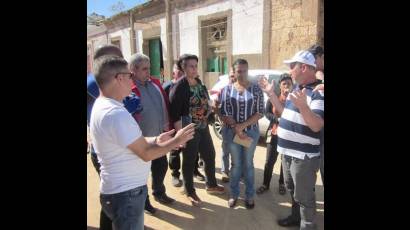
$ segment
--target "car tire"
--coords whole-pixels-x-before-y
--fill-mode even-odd
[[[221,135],[222,129],[222,122],[219,116],[215,114],[214,117],[214,122],[212,124],[215,136],[216,135],[221,141],[222,139],[222,133]]]

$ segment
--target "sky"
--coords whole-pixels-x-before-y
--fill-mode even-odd
[[[107,18],[112,16],[113,15],[119,13],[117,12],[112,12],[109,7],[115,4],[120,0],[87,0],[87,15],[89,15],[94,12],[100,15],[104,15]],[[149,0],[123,0],[121,1],[125,6],[124,10],[123,11],[127,10],[141,4],[146,2]]]

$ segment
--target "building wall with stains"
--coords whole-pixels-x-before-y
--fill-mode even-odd
[[[323,0],[271,0],[272,7],[271,18],[272,18],[271,25],[270,63],[270,67],[280,69],[286,68],[283,63],[283,60],[291,58],[297,51],[308,48],[312,45],[316,43],[323,45]]]

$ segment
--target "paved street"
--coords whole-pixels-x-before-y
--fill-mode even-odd
[[[275,164],[270,190],[261,195],[255,195],[255,208],[252,210],[247,210],[243,202],[245,186],[241,183],[241,193],[237,207],[231,209],[227,206],[227,202],[229,195],[229,183],[222,183],[220,171],[221,161],[221,142],[214,134],[211,128],[211,132],[216,152],[216,175],[218,182],[226,187],[227,191],[224,195],[208,195],[205,190],[205,183],[194,179],[195,186],[198,195],[203,201],[202,207],[192,207],[190,203],[181,192],[183,188],[176,188],[172,186],[170,169],[166,173],[165,184],[168,195],[177,200],[172,205],[166,206],[160,204],[151,197],[151,202],[158,210],[154,216],[145,213],[145,223],[146,229],[202,229],[206,230],[225,229],[233,229],[237,230],[246,229],[256,229],[260,230],[267,229],[299,229],[297,228],[283,228],[275,224],[278,218],[286,217],[290,212],[290,197],[288,193],[283,196],[279,195],[278,190],[278,183],[280,160]],[[99,195],[99,178],[93,166],[89,155],[87,155],[87,222],[88,230],[98,229],[100,207],[98,195]],[[256,150],[254,159],[255,171],[255,188],[259,187],[262,183],[263,177],[263,169],[265,161],[266,151],[266,146],[260,143]],[[316,184],[317,220],[319,230],[324,229],[323,225],[324,213],[324,191],[319,172]],[[148,181],[149,192],[151,195],[151,176]]]

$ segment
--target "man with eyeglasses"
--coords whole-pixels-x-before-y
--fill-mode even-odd
[[[100,176],[100,169],[101,165],[98,161],[97,155],[94,149],[89,136],[89,125],[91,113],[95,100],[99,97],[99,88],[92,73],[87,76],[87,137],[88,151],[90,154],[92,163],[95,168],[97,172],[98,176]],[[108,55],[114,55],[119,57],[123,57],[121,50],[116,46],[109,44],[99,47],[95,52],[93,58],[94,61],[103,56]],[[100,230],[112,230],[112,222],[101,209],[100,216]]]
[[[316,229],[315,217],[316,213],[315,189],[316,177],[319,168],[320,160],[320,131],[324,125],[324,95],[322,91],[316,91],[312,90],[322,81],[316,79],[315,75],[316,69],[315,58],[310,52],[303,50],[296,53],[292,59],[284,61],[290,68],[290,73],[292,78],[296,85],[285,101],[285,106],[282,105],[274,92],[274,85],[267,83],[266,79],[261,79],[260,86],[268,95],[275,109],[281,116],[277,133],[278,136],[277,151],[282,154],[282,164],[285,183],[292,199],[292,210],[291,215],[283,219],[278,220],[278,224],[285,227],[296,226],[300,226],[300,230]]]
[[[90,135],[101,165],[100,200],[102,209],[113,222],[114,229],[119,230],[140,230],[144,229],[144,205],[147,194],[147,182],[151,161],[165,155],[171,150],[184,144],[194,136],[194,125],[190,125],[177,132],[172,139],[175,129],[154,137],[144,137],[138,124],[122,103],[125,97],[130,95],[133,82],[131,78],[132,74],[128,69],[128,63],[122,58],[110,55],[101,57],[95,61],[94,75],[101,93],[95,102],[91,113],[90,126]]]
[[[132,55],[129,61],[129,68],[133,74],[133,82],[132,91],[141,99],[142,110],[138,117],[135,117],[139,125],[144,136],[156,136],[171,129],[172,125],[169,121],[168,113],[169,107],[169,100],[167,94],[163,89],[159,80],[154,77],[150,76],[150,61],[149,57],[140,53]],[[152,181],[152,193],[156,201],[157,201],[163,204],[169,204],[175,201],[175,200],[167,196],[164,181],[168,166],[167,158],[165,155],[152,161],[151,169]],[[147,195],[145,210],[146,209],[150,214],[154,214],[156,210],[151,204]]]

